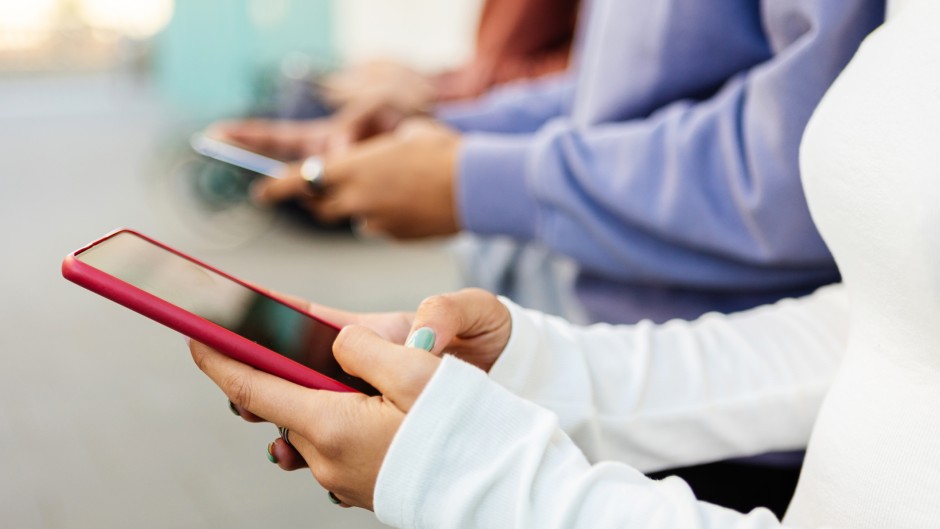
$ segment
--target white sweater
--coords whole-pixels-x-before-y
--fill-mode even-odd
[[[845,285],[825,288],[811,296],[730,316],[709,315],[693,323],[582,328],[508,304],[513,318],[512,338],[490,376],[453,358],[446,358],[405,420],[385,458],[375,491],[376,513],[383,522],[402,528],[753,528],[781,527],[772,514],[762,508],[746,515],[696,501],[688,487],[676,477],[654,483],[639,472],[810,444],[803,475],[786,520],[787,527],[894,528],[940,527],[940,181],[940,1],[908,0],[866,44],[821,104],[805,137],[803,153],[804,181],[811,209],[844,274]]]

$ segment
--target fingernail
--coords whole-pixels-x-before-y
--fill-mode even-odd
[[[191,342],[191,338],[187,336],[184,335],[183,337],[185,342],[187,346],[189,346]]]
[[[276,457],[273,453],[274,442],[272,442],[267,446],[266,455],[267,457],[270,462],[276,464],[278,462]]]
[[[422,349],[426,351],[430,351],[433,349],[435,342],[435,333],[430,327],[422,327],[413,332],[404,345],[407,347]]]
[[[229,401],[228,404],[229,404],[229,408],[232,413],[237,416],[241,416],[239,412],[232,401]]]
[[[342,503],[341,500],[338,499],[333,492],[329,491],[328,492],[328,497],[329,499],[334,505],[338,505]]]

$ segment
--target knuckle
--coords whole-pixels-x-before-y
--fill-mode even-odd
[[[191,342],[190,348],[192,357],[195,363],[200,370],[207,373],[208,367],[208,356],[204,347],[200,344],[196,342]]]
[[[234,404],[243,408],[250,410],[252,398],[252,382],[250,376],[243,374],[235,374],[223,379],[222,386],[224,392]]]
[[[423,326],[428,325],[434,327],[438,333],[458,332],[461,327],[461,317],[459,307],[459,303],[452,294],[439,294],[425,299],[420,305],[416,315],[414,324],[417,326]]]
[[[424,300],[419,307],[419,313],[428,316],[442,314],[448,314],[454,311],[456,304],[455,300],[448,294],[441,294],[429,297]]]
[[[496,296],[490,292],[479,288],[465,288],[453,294],[455,303],[462,304],[469,307],[478,307],[491,305],[498,302]]]
[[[488,291],[481,288],[473,287],[471,288],[465,288],[457,292],[458,296],[459,295],[470,297],[492,297],[493,295]]]

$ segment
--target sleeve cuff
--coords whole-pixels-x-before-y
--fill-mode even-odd
[[[443,102],[436,105],[433,111],[433,115],[435,119],[463,133],[467,133],[477,130],[485,129],[487,122],[490,121],[488,114],[481,112],[480,103],[476,101],[469,102],[465,101],[459,101],[455,102]]]
[[[525,135],[468,135],[464,139],[459,156],[458,167],[458,208],[462,227],[474,232],[484,234],[504,234],[523,240],[529,240],[535,237],[537,222],[537,204],[527,188],[526,164],[531,138]]]
[[[552,414],[518,398],[493,383],[483,371],[451,356],[445,356],[437,370],[401,424],[386,454],[376,482],[374,497],[375,514],[381,522],[399,528],[430,528],[459,526],[455,519],[465,515],[470,505],[484,508],[494,502],[510,501],[512,493],[492,490],[500,482],[501,455],[539,432],[544,437],[558,428]]]
[[[530,371],[530,367],[535,360],[538,351],[539,335],[537,326],[526,310],[501,295],[499,299],[509,311],[511,318],[511,332],[509,340],[500,356],[489,371],[489,377],[501,386],[518,395],[522,395]]]

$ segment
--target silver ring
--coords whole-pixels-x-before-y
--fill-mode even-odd
[[[288,446],[293,447],[289,439],[289,429],[286,427],[278,427],[279,434],[280,436]]]
[[[324,165],[321,157],[317,156],[310,156],[303,161],[300,168],[300,176],[307,184],[308,191],[318,195],[323,192],[325,186],[323,181],[324,169]]]

